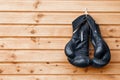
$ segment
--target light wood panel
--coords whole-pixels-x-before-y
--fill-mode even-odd
[[[0,62],[5,62],[3,63],[8,62],[68,62],[67,58],[64,52],[64,50],[0,50]],[[120,60],[120,50],[111,50],[111,57],[112,55],[111,60],[111,62],[119,62]],[[93,55],[93,51],[90,51],[90,56]]]
[[[81,68],[75,67],[68,63],[50,63],[46,62],[48,63],[1,63],[0,66],[0,74],[120,74],[120,64],[118,63],[113,63],[109,64],[106,66],[102,68],[95,68],[91,67],[85,68]]]
[[[80,0],[0,0],[0,80],[120,80],[120,33],[119,35],[120,29],[120,0],[84,0],[86,1]],[[85,68],[80,68],[73,66],[72,65],[68,63],[67,58],[64,52],[64,48],[67,42],[69,41],[72,34],[72,21],[79,16],[85,13],[84,12],[83,10],[86,8],[88,9],[88,13],[95,19],[96,23],[100,24],[100,26],[101,32],[105,40],[109,46],[111,50],[111,62],[106,66],[102,68],[95,68],[91,67]],[[93,55],[93,47],[91,46],[90,56],[91,58]]]
[[[56,12],[58,13],[48,12],[50,13],[46,12],[0,12],[0,24],[71,24],[74,19],[83,14],[83,13],[64,13]],[[91,16],[95,19],[97,23],[102,24],[120,24],[120,14],[118,13],[113,13],[115,14],[111,13],[90,13]]]
[[[40,38],[36,37],[38,38],[34,37],[30,37],[32,38],[0,38],[0,49],[64,49],[65,46],[70,39],[71,38]],[[120,38],[105,38],[105,40],[108,44],[111,50],[112,49],[120,49]]]
[[[119,80],[120,76],[118,75],[93,75],[95,76],[91,75],[38,75],[40,76],[36,75],[27,75],[23,76],[25,75],[20,76],[16,75],[11,76],[7,75],[2,75],[1,77],[0,75],[0,79],[5,80],[9,80],[7,79],[12,80],[17,80],[15,79],[20,80]]]
[[[89,0],[85,1],[79,0],[61,0],[63,1],[59,0],[11,0],[3,1],[5,0],[0,0],[1,5],[0,6],[0,11],[83,11],[86,6],[89,10],[90,11],[105,12],[120,12],[120,7],[119,9],[120,1],[116,0],[115,1],[107,0],[103,1],[103,0],[102,1],[96,0]]]
[[[0,25],[0,37],[71,37],[72,35],[72,25]],[[120,37],[120,33],[119,35],[120,29],[120,25],[100,25],[101,32],[103,37]]]

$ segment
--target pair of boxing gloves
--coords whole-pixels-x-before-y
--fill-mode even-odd
[[[97,68],[102,67],[106,65],[110,62],[111,57],[110,50],[108,46],[104,40],[103,39],[100,32],[99,25],[95,23],[95,20],[89,15],[85,16],[87,15],[82,15],[80,16],[72,22],[73,28],[73,34],[71,40],[66,44],[65,49],[65,53],[68,59],[68,60],[72,65],[80,67],[85,67],[92,66]],[[89,56],[89,43],[91,42],[94,48],[94,57],[91,59]]]

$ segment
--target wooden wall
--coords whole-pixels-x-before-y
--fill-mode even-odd
[[[0,80],[120,80],[120,0],[0,0]],[[79,68],[75,67],[68,63],[68,62],[64,53],[64,47],[68,41],[69,41],[72,34],[72,26],[71,24],[74,19],[85,12],[82,11],[86,8],[88,8],[89,15],[93,16],[93,17],[100,26],[101,31],[103,36],[105,40],[108,44],[111,50],[112,58],[110,64],[109,64],[105,67],[98,69],[90,67],[86,68]]]

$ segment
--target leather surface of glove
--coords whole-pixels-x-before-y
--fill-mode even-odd
[[[109,63],[111,57],[109,48],[101,36],[99,28],[99,26],[98,26],[90,15],[84,15],[80,16],[72,22],[73,28],[73,34],[71,40],[66,44],[65,49],[65,53],[68,58],[68,61],[73,65],[80,67],[86,67],[90,65],[92,65],[94,67],[102,67]],[[94,58],[92,59],[89,58],[89,41],[90,39],[94,47]]]
[[[90,16],[88,16],[87,19],[88,25],[89,23],[90,31],[90,38],[92,43],[94,47],[94,58],[92,60],[92,66],[95,67],[102,67],[108,64],[111,58],[110,50],[108,46],[102,37],[100,32],[99,25],[95,23],[94,19]]]

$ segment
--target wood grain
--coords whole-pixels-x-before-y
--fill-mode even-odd
[[[0,25],[0,37],[71,37],[72,35],[72,25]],[[119,35],[120,29],[120,25],[100,25],[101,33],[103,37],[111,37],[109,38],[114,37],[120,37],[120,33]]]
[[[9,62],[26,62],[24,63],[29,62],[68,62],[67,58],[64,52],[64,50],[0,50],[0,62],[4,62],[2,63]],[[111,57],[112,55],[111,60],[112,64],[114,62],[119,62],[120,60],[120,50],[111,50]],[[94,52],[92,51],[90,51],[90,56],[92,57]]]
[[[84,13],[76,13],[70,12],[72,13],[68,12],[70,13],[51,12],[0,12],[0,24],[71,24],[73,20],[77,18],[79,16],[83,14]],[[120,14],[118,13],[90,13],[90,14],[96,21],[96,23],[101,24],[120,24]]]
[[[40,38],[36,37],[38,38],[34,37],[30,37],[32,38],[0,38],[0,49],[64,49],[65,46],[70,39],[71,38]],[[108,44],[111,50],[112,49],[120,49],[120,38],[104,38],[105,40]],[[93,49],[92,46],[91,48]]]
[[[120,80],[120,26],[120,0],[65,0],[0,0],[0,80]],[[66,44],[70,39],[72,34],[72,21],[78,17],[79,16],[84,14],[84,9],[87,8],[89,13],[95,20],[100,26],[101,31],[102,35],[109,46],[111,50],[111,62],[106,66],[102,68],[92,68],[94,67],[80,68],[76,67],[68,63],[67,58],[64,52],[64,48]],[[90,56],[92,59],[93,55],[93,48],[94,47],[90,46]]]
[[[0,79],[5,80],[9,80],[7,79],[12,80],[17,80],[15,79],[20,80],[119,80],[120,78],[120,76],[118,75],[94,75],[96,76],[90,75],[21,75],[23,76],[19,75],[20,76],[16,75],[9,75],[11,76],[7,75],[2,75],[1,77],[0,75]]]
[[[89,9],[87,10],[94,12],[92,11],[96,12],[94,11],[101,12],[120,12],[120,7],[119,9],[120,1],[118,0],[113,1],[109,0],[102,1],[94,0],[89,0],[85,1],[79,0],[61,0],[63,1],[59,0],[49,0],[51,1],[47,0],[23,0],[25,1],[21,0],[7,0],[9,1],[0,0],[1,5],[0,6],[0,11],[83,11],[85,7]]]
[[[13,75],[18,74],[120,74],[119,68],[120,70],[120,64],[118,63],[113,63],[109,64],[106,66],[102,68],[95,68],[91,67],[85,68],[81,68],[75,67],[68,63],[50,63],[46,62],[48,63],[0,63],[0,74],[15,74]]]

